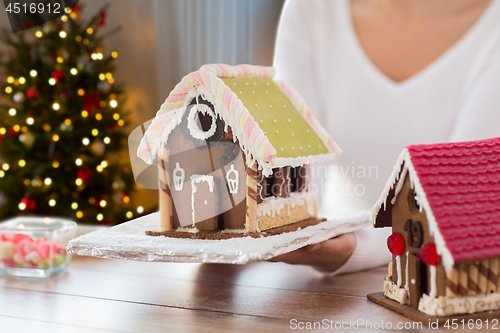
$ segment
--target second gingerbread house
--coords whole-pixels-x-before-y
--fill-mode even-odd
[[[372,211],[372,221],[375,227],[392,227],[393,232],[387,242],[393,257],[384,285],[384,293],[386,297],[411,306],[429,315],[438,316],[473,313],[500,309],[500,277],[499,273],[500,249],[500,138],[476,141],[409,146],[402,152],[381,196]]]

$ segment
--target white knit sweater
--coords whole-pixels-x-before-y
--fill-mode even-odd
[[[400,83],[394,82],[377,69],[365,54],[357,38],[351,19],[348,0],[289,0],[285,6],[279,26],[274,64],[277,70],[277,77],[288,82],[305,98],[315,115],[345,152],[340,160],[328,169],[329,176],[322,191],[322,214],[335,214],[340,212],[371,208],[379,196],[402,149],[411,144],[469,140],[500,136],[500,0],[494,0],[482,16],[456,44],[426,68],[414,76]],[[360,270],[387,263],[391,258],[385,244],[391,228],[379,230],[368,228],[356,232],[357,246],[349,261],[336,273]]]

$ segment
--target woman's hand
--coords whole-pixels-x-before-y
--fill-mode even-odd
[[[341,235],[318,244],[312,244],[289,253],[277,256],[269,260],[273,262],[285,262],[291,264],[296,264],[309,265],[322,272],[333,272],[343,265],[354,251],[356,244],[356,236],[352,233]]]

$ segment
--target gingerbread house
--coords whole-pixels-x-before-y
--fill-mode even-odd
[[[335,160],[342,153],[327,132],[318,124],[304,100],[287,83],[273,79],[273,68],[247,65],[232,66],[220,64],[204,66],[184,77],[170,94],[145,133],[138,150],[138,156],[150,164],[159,164],[161,233],[149,233],[180,237],[219,238],[223,235],[253,234],[311,219],[317,216],[317,200],[315,195],[308,190],[309,164]]]
[[[403,150],[380,198],[373,208],[371,219],[375,227],[392,227],[393,232],[386,242],[394,257],[389,266],[389,274],[384,281],[384,296],[410,306],[428,315],[443,316],[474,313],[500,309],[500,290],[499,269],[500,247],[500,138],[477,141],[410,146]]]

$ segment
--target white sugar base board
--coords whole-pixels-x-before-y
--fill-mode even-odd
[[[270,259],[278,255],[290,252],[310,244],[318,243],[339,235],[357,230],[369,225],[369,211],[361,211],[332,218],[324,222],[291,232],[260,238],[244,237],[221,240],[211,240],[176,238],[160,236],[149,236],[144,233],[148,230],[159,230],[160,222],[160,213],[155,213],[109,228],[83,235],[70,241],[67,248],[68,252],[73,254],[103,258],[145,261],[170,262],[219,263],[244,264],[251,262]]]

